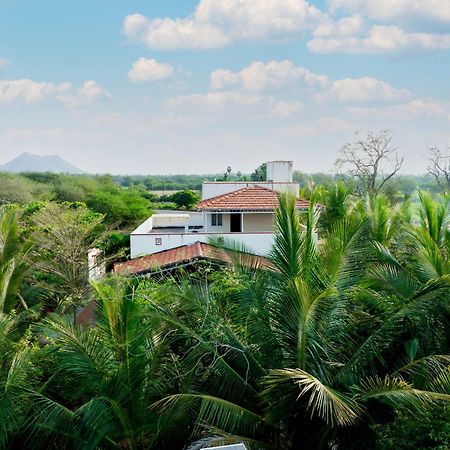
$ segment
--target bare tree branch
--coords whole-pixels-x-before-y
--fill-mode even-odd
[[[404,160],[398,154],[395,148],[392,144],[392,133],[388,130],[381,130],[377,135],[370,130],[364,137],[360,131],[355,133],[356,138],[355,142],[345,144],[340,151],[343,156],[336,161],[336,166],[339,171],[344,171],[348,175],[356,180],[358,192],[362,195],[369,193],[376,193],[382,190],[385,186],[397,173],[401,169]]]
[[[447,146],[447,152],[444,154],[441,150],[436,147],[430,148],[429,164],[427,168],[428,173],[433,176],[437,183],[443,191],[445,193],[450,192],[450,146]]]

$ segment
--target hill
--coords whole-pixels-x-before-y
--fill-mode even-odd
[[[84,172],[57,155],[42,156],[25,152],[3,165],[0,165],[0,172],[10,172],[14,173],[27,172],[46,172],[61,173],[80,174]]]

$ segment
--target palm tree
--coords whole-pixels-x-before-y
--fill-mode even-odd
[[[49,342],[41,351],[41,356],[47,366],[47,379],[42,390],[32,393],[33,406],[28,427],[29,435],[25,444],[27,448],[64,448],[68,449],[123,448],[127,449],[168,448],[182,437],[182,433],[162,433],[167,426],[149,406],[165,394],[170,393],[172,384],[171,373],[166,370],[168,356],[163,340],[152,331],[152,320],[146,312],[145,305],[134,295],[132,286],[115,279],[94,286],[98,302],[98,321],[95,327],[83,328],[72,324],[58,316],[47,318],[40,330],[42,338]]]
[[[33,354],[24,336],[27,328],[23,326],[22,321],[16,316],[10,316],[0,313],[0,449],[9,448],[14,448],[14,442],[25,426],[27,416],[31,406],[29,392],[37,388],[38,376],[32,364]]]
[[[449,200],[448,196],[440,196],[435,199],[428,193],[419,192],[419,225],[410,227],[410,238],[408,244],[408,250],[414,255],[415,265],[416,269],[421,272],[421,277],[424,282],[430,279],[436,279],[442,276],[450,274],[450,227]]]
[[[167,323],[167,333],[175,328],[174,344],[188,349],[181,362],[189,375],[182,386],[182,392],[166,398],[155,405],[168,415],[185,411],[196,418],[193,438],[205,435],[221,442],[243,440],[257,448],[271,447],[298,448],[301,444],[316,448],[332,445],[348,448],[365,432],[367,442],[370,422],[391,411],[395,403],[417,408],[440,399],[448,399],[446,371],[450,359],[435,352],[443,348],[429,343],[430,328],[445,321],[442,319],[450,289],[448,279],[444,277],[425,284],[412,284],[400,265],[395,272],[387,262],[388,252],[380,256],[381,244],[370,239],[374,224],[370,218],[347,217],[335,223],[330,232],[318,241],[316,235],[319,212],[312,202],[306,221],[306,227],[302,227],[292,198],[282,198],[276,216],[277,231],[271,259],[277,270],[263,274],[256,272],[223,308],[221,294],[212,295],[209,287],[179,285],[167,295],[167,306],[154,305]],[[429,376],[423,375],[420,384],[411,374],[417,366],[435,368]],[[419,351],[399,357],[416,339],[425,343]]]
[[[28,269],[27,261],[31,247],[31,243],[26,241],[21,241],[16,213],[13,209],[2,209],[0,212],[0,312],[8,314],[19,305],[24,308],[28,307],[23,295],[24,282]]]

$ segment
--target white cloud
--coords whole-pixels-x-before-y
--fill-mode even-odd
[[[450,48],[450,34],[410,33],[396,26],[391,26],[373,25],[365,35],[359,36],[336,35],[325,38],[319,37],[314,38],[307,43],[308,49],[313,52],[322,54],[331,53],[388,53],[416,49],[432,50],[430,49],[446,49]]]
[[[237,40],[246,39],[252,40],[259,39],[278,41],[300,36],[308,29],[312,29],[322,16],[321,12],[305,0],[266,0],[262,1],[246,0],[201,0],[193,14],[184,18],[148,18],[140,14],[135,14],[127,16],[124,21],[124,32],[130,40],[144,43],[152,48],[161,49],[194,48],[218,48],[223,47]]]
[[[401,101],[410,98],[410,92],[404,89],[396,89],[386,82],[372,77],[348,78],[332,81],[325,75],[316,74],[302,67],[295,65],[292,61],[286,60],[284,61],[272,61],[265,63],[257,61],[252,63],[240,71],[234,72],[224,69],[215,70],[211,74],[211,87],[216,90],[227,89],[234,87],[239,88],[243,92],[261,93],[273,89],[282,89],[306,86],[315,94],[314,98],[320,101],[327,100],[337,100],[341,102],[388,101]]]
[[[71,86],[70,83],[66,83],[56,84],[52,83],[38,82],[28,79],[19,79],[15,80],[0,80],[0,103],[7,103],[18,100],[29,102],[35,102],[49,96],[57,94],[62,94],[69,91]]]
[[[334,81],[329,89],[324,92],[317,95],[318,100],[335,99],[341,102],[354,102],[377,101],[400,101],[408,99],[411,95],[409,91],[405,89],[396,89],[386,82],[381,80],[369,77],[355,78],[347,78]]]
[[[274,115],[279,116],[277,117],[285,118],[290,117],[303,110],[303,105],[299,102],[290,102],[280,101],[275,104],[273,111]]]
[[[263,97],[256,95],[230,91],[225,91],[223,92],[210,92],[206,94],[196,94],[170,97],[168,100],[168,105],[173,108],[184,107],[194,107],[203,109],[209,111],[215,111],[227,108],[246,106],[252,106],[256,105],[262,101]]]
[[[58,84],[46,82],[37,82],[30,79],[19,79],[15,80],[0,80],[0,103],[9,103],[17,101],[22,101],[28,103],[38,102],[47,98],[57,99],[70,107],[76,107],[89,104],[102,97],[110,97],[110,94],[99,84],[95,81],[91,80],[85,81],[79,89],[74,90],[70,82],[66,82]]]
[[[148,59],[141,57],[134,63],[132,67],[128,73],[129,78],[132,82],[136,82],[155,81],[166,79],[172,76],[174,71],[173,67],[169,64],[165,63],[160,63],[154,59]]]
[[[439,102],[433,99],[414,99],[406,103],[379,107],[357,107],[349,108],[350,112],[359,117],[374,118],[380,118],[404,122],[409,122],[413,120],[426,118],[427,119],[436,119],[438,118],[450,121],[450,106]]]
[[[227,116],[235,118],[241,115],[246,118],[253,117],[275,117],[285,119],[296,114],[302,110],[302,104],[299,102],[294,102],[280,101],[273,97],[234,91],[223,91],[219,92],[211,92],[204,94],[197,94],[182,96],[177,96],[169,98],[167,103],[170,109],[175,110],[185,110],[194,112],[195,114],[210,113],[222,113]]]
[[[72,91],[69,93],[57,96],[59,97],[57,98],[71,108],[75,108],[88,105],[97,100],[103,98],[111,98],[111,94],[104,88],[100,84],[93,80],[88,80],[83,83],[83,85],[74,92]]]
[[[221,89],[236,86],[252,92],[258,92],[269,89],[275,89],[295,87],[301,84],[311,87],[320,86],[325,86],[329,80],[326,76],[313,73],[306,69],[295,65],[292,61],[285,60],[283,61],[271,61],[266,63],[255,61],[243,69],[239,72],[233,72],[223,69],[214,70],[211,74],[211,86],[215,89]]]
[[[379,20],[395,20],[411,18],[428,19],[434,20],[440,22],[450,22],[450,2],[447,0],[329,0],[330,10],[335,11],[339,9],[363,14],[372,19]]]
[[[344,17],[338,20],[333,20],[329,17],[324,17],[321,22],[317,25],[313,31],[313,35],[318,38],[322,37],[337,36],[342,37],[356,35],[361,33],[366,29],[366,24],[362,16],[358,15],[351,15],[353,16]]]
[[[192,19],[175,19],[165,18],[149,19],[139,14],[134,14],[125,18],[124,25],[124,30],[127,36],[130,40],[145,43],[148,47],[158,49],[197,48],[215,48],[222,47],[230,43],[230,39],[220,29],[213,25],[207,24],[197,23]]]

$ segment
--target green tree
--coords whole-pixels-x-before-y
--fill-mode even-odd
[[[89,300],[90,286],[88,282],[88,275],[87,256],[88,250],[100,242],[103,231],[102,222],[103,218],[100,214],[91,212],[84,204],[60,204],[50,203],[30,216],[29,223],[33,228],[34,249],[41,259],[40,272],[44,275],[42,278],[51,296],[52,304],[61,312],[66,313],[72,311],[75,320],[77,308],[86,304]]]
[[[175,193],[171,195],[170,200],[174,202],[178,208],[192,209],[197,203],[200,199],[200,195],[197,192],[189,190],[184,190]]]
[[[97,323],[95,327],[79,328],[56,316],[46,319],[40,331],[51,341],[41,352],[42,359],[51,357],[58,370],[50,369],[52,376],[42,388],[34,394],[34,405],[25,448],[42,449],[55,447],[69,449],[123,448],[130,449],[165,448],[181,448],[183,432],[166,431],[167,425],[150,406],[164,394],[170,391],[177,368],[167,371],[167,363],[176,361],[168,359],[165,343],[159,338],[145,303],[133,295],[133,289],[119,280],[115,279],[94,285],[97,302]]]
[[[263,163],[255,169],[255,170],[250,176],[251,181],[266,181],[267,178],[266,173],[267,175],[267,170],[266,163]]]
[[[30,192],[30,184],[27,179],[24,178],[17,175],[13,175],[4,173],[0,173],[0,205],[11,203],[16,203],[20,204],[28,202],[32,200],[32,196]]]
[[[91,194],[88,198],[86,203],[91,209],[104,215],[107,222],[117,228],[134,226],[137,223],[145,219],[151,214],[150,203],[147,199],[142,196],[138,190],[134,189],[122,189],[115,187],[110,190],[99,190]]]

